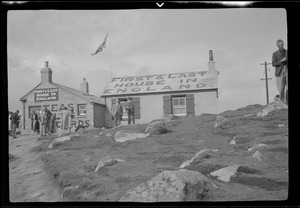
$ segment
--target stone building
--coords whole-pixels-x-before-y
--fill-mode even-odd
[[[135,116],[136,124],[149,122],[155,119],[161,118],[165,114],[173,114],[177,116],[183,116],[200,115],[204,113],[217,113],[218,83],[218,73],[215,67],[215,63],[213,59],[213,52],[209,50],[209,55],[208,70],[204,71],[199,71],[179,73],[160,74],[143,76],[113,77],[105,88],[101,97],[104,98],[106,104],[105,119],[105,126],[112,127],[113,123],[110,111],[112,105],[116,103],[116,99],[120,99],[124,112],[122,124],[126,124],[127,118],[125,107],[128,96],[132,97],[135,104]]]
[[[35,88],[30,91],[20,99],[22,103],[23,107],[22,123],[23,129],[27,132],[31,130],[30,117],[32,111],[41,111],[42,107],[46,106],[51,112],[56,114],[57,120],[57,127],[59,130],[61,123],[61,115],[60,111],[65,107],[70,107],[74,109],[75,114],[75,118],[73,121],[73,127],[76,127],[81,124],[87,127],[96,127],[100,128],[105,126],[105,106],[104,101],[102,98],[89,94],[89,86],[85,78],[80,85],[80,90],[78,90],[59,84],[52,82],[52,70],[49,68],[47,60],[45,66],[41,71],[41,81]]]

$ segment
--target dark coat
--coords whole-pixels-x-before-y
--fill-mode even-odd
[[[12,124],[17,124],[20,118],[19,117],[18,113],[16,112],[11,115],[11,120]]]
[[[275,67],[276,67],[275,70],[275,75],[276,77],[280,75],[284,65],[288,66],[287,65],[287,61],[283,63],[281,61],[284,57],[288,58],[288,51],[286,50],[284,50],[283,55],[279,50],[275,52],[274,52],[272,56],[272,66]]]

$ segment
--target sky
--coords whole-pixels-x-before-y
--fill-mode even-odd
[[[213,50],[216,67],[219,72],[218,83],[219,90],[218,105],[218,113],[228,110],[232,110],[254,104],[266,105],[266,82],[260,79],[265,77],[263,63],[272,61],[272,53],[277,50],[276,41],[282,39],[287,49],[287,22],[285,9],[275,8],[234,8],[230,9],[173,9],[92,10],[8,10],[7,25],[8,91],[8,99],[9,111],[22,110],[20,98],[26,94],[40,83],[41,76],[40,71],[45,66],[45,61],[49,61],[49,66],[53,72],[53,82],[74,88],[79,90],[81,81],[85,78],[89,84],[90,93],[99,96],[103,93],[105,87],[109,81],[109,77],[122,76],[144,75],[200,71],[208,70],[208,50]],[[268,65],[269,89],[269,98],[271,102],[277,93],[273,65]],[[93,56],[92,55],[103,41],[109,30],[106,47],[103,51]]]

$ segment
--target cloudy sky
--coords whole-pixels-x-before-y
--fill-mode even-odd
[[[90,88],[90,93],[99,96],[108,82],[110,72],[109,57],[111,57],[111,66],[112,76],[146,75],[164,73],[200,71],[207,70],[208,51],[213,50],[217,69],[220,73],[219,78],[219,84],[218,113],[253,104],[266,104],[266,92],[264,77],[264,66],[259,64],[265,61],[271,62],[272,53],[277,50],[276,39],[282,39],[287,47],[287,28],[286,11],[281,9],[237,8],[235,9],[200,9],[168,10],[164,9],[146,10],[70,10],[18,10],[8,12],[7,32],[8,60],[8,92],[9,110],[14,111],[22,108],[20,98],[40,83],[40,71],[44,66],[44,61],[49,61],[49,65],[53,72],[53,82],[78,89],[83,78],[88,80]],[[269,96],[271,101],[277,93],[273,67],[269,65],[268,76],[273,79],[269,81]],[[111,31],[108,37],[106,49],[94,56],[90,56],[102,42],[109,29]]]

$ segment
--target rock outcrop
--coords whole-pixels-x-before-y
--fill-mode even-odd
[[[104,167],[107,166],[111,166],[119,162],[125,162],[124,160],[114,157],[111,156],[107,156],[103,158],[98,162],[98,164],[95,169],[94,172],[98,172],[99,169]]]
[[[218,170],[211,173],[210,174],[211,176],[215,176],[220,180],[224,182],[229,182],[232,175],[233,177],[236,174],[237,170],[239,167],[239,165],[232,165],[234,166],[229,166]]]
[[[217,128],[221,125],[220,124],[225,122],[229,120],[221,116],[217,116],[214,124],[214,127]]]
[[[114,137],[116,142],[123,142],[131,140],[134,140],[138,138],[145,138],[149,136],[151,134],[147,133],[131,133],[127,132],[124,130],[120,130],[115,133],[115,137]]]
[[[212,185],[205,176],[198,172],[183,169],[176,171],[165,171],[161,173],[152,179],[147,182],[140,185],[132,190],[130,190],[118,201],[144,202],[157,202],[180,201],[205,201],[209,196],[210,191],[213,187]]]
[[[275,101],[266,106],[263,110],[258,112],[256,116],[259,117],[263,117],[269,114],[270,112],[281,109],[286,109],[289,107],[286,104],[279,100],[278,100],[276,101]]]
[[[49,149],[52,149],[55,144],[67,141],[67,140],[71,140],[71,136],[63,136],[65,137],[60,137],[53,140],[48,146]]]
[[[164,134],[170,132],[170,131],[166,126],[165,121],[160,119],[161,120],[155,120],[149,123],[145,131],[145,133],[149,133],[150,135],[155,134]]]
[[[184,162],[180,165],[180,168],[185,168],[185,167],[190,165],[190,163],[191,163],[202,154],[207,152],[210,150],[208,149],[204,149],[195,154],[195,156],[189,160],[188,160]]]

